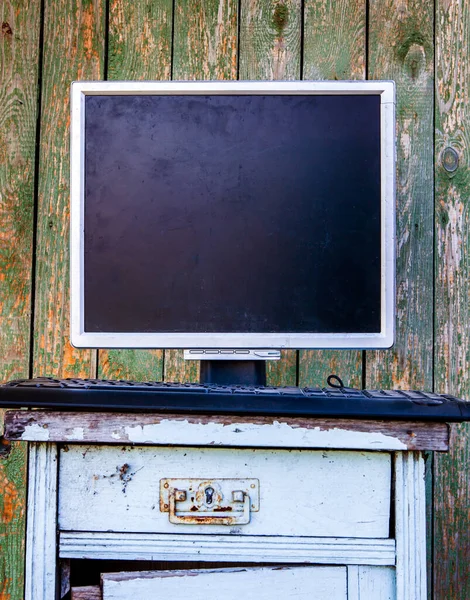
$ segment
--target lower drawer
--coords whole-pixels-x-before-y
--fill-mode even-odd
[[[205,600],[209,598],[220,598],[224,600],[254,599],[261,600],[280,598],[284,600],[311,600],[315,598],[333,600],[347,600],[347,573],[344,567],[282,567],[266,568],[225,569],[190,571],[170,571],[135,573],[116,573],[102,576],[102,600],[129,600],[135,598],[190,598],[194,600]]]
[[[149,533],[241,534],[271,536],[296,536],[388,538],[390,525],[391,459],[390,454],[377,452],[244,449],[222,448],[83,446],[74,446],[61,448],[59,470],[59,529],[66,531],[97,531]],[[195,498],[199,483],[220,500],[212,513]],[[169,493],[173,488],[187,492],[176,499],[173,514],[168,505]],[[249,513],[248,523],[244,523],[241,511],[244,505]],[[245,492],[252,495],[248,507],[243,500]],[[192,514],[202,519],[186,519],[180,516]]]

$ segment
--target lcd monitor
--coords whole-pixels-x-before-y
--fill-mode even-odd
[[[78,347],[123,348],[210,348],[220,349],[287,348],[385,348],[393,344],[394,330],[395,131],[393,82],[79,82],[72,84],[71,184],[71,342]]]

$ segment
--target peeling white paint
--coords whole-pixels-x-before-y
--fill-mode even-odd
[[[49,432],[48,428],[41,426],[34,422],[33,424],[25,426],[25,429],[22,435],[21,440],[49,441]]]
[[[84,439],[84,428],[82,427],[75,427],[72,429],[67,431],[65,435],[65,438],[70,441],[83,441]]]
[[[173,444],[176,439],[184,440],[185,445],[226,445],[263,447],[273,445],[297,447],[349,448],[353,449],[406,450],[408,446],[398,438],[374,431],[366,432],[355,431],[339,428],[323,429],[319,427],[312,428],[294,427],[283,422],[275,421],[271,424],[261,424],[233,423],[229,424],[211,423],[193,423],[183,420],[163,420],[159,423],[124,427],[125,436],[118,436],[113,433],[113,439],[124,439],[136,444]]]

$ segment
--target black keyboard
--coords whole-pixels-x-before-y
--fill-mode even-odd
[[[344,387],[312,388],[286,387],[226,386],[210,384],[120,381],[108,380],[36,378],[37,379],[11,381],[0,386],[0,408],[40,408],[70,410],[153,411],[175,413],[190,413],[247,414],[260,415],[409,420],[458,422],[470,420],[470,403],[447,394],[439,394],[417,391],[385,390],[361,390]]]

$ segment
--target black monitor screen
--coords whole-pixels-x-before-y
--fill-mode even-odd
[[[85,110],[84,323],[87,332],[260,332],[373,333],[381,331],[381,248],[380,97],[376,95],[87,95]]]

